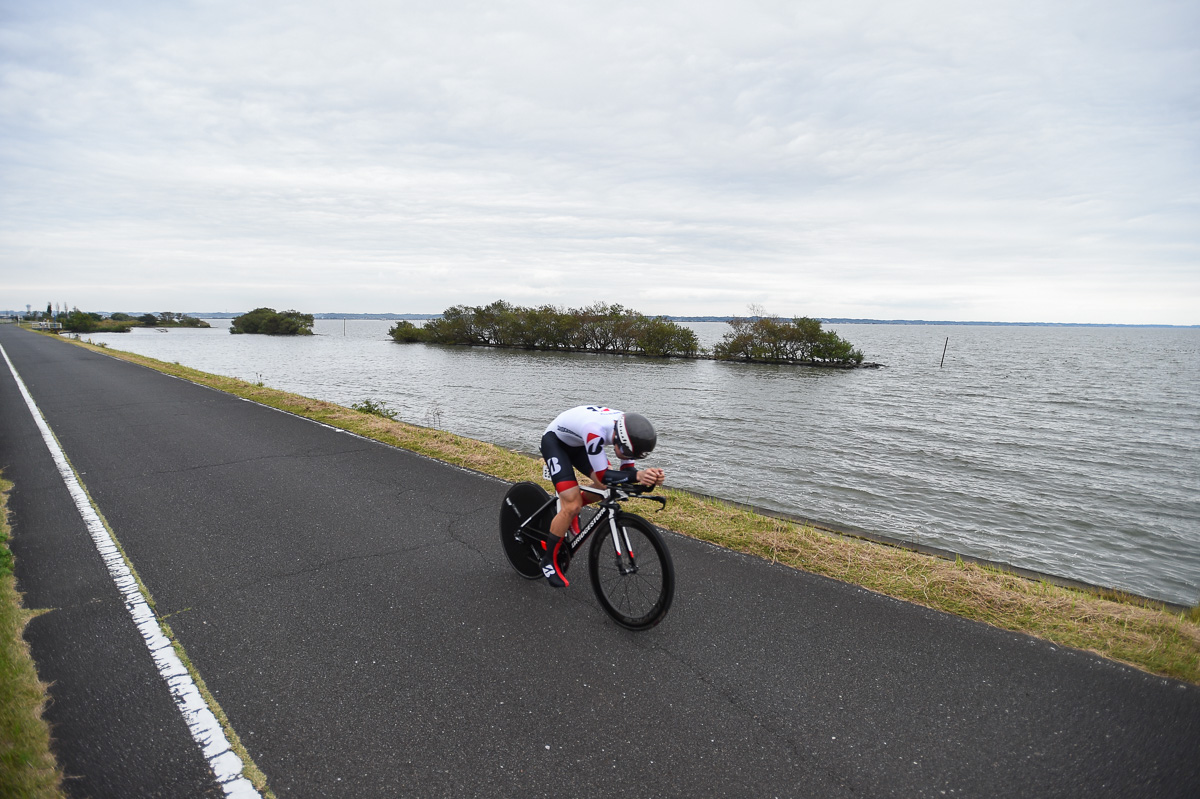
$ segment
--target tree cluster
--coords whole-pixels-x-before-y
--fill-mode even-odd
[[[208,323],[200,319],[176,312],[161,312],[156,317],[151,314],[145,314],[138,319],[146,325],[189,327],[211,327]],[[118,314],[114,314],[112,318],[116,318]]]
[[[833,332],[823,330],[819,320],[803,317],[786,320],[774,315],[763,314],[760,309],[753,308],[751,317],[736,317],[728,323],[732,329],[713,347],[713,357],[722,360],[795,364],[860,365],[864,354]]]
[[[76,308],[68,314],[60,314],[59,318],[63,330],[79,333],[96,332],[101,326],[102,316],[97,313],[90,313],[81,311]]]
[[[208,322],[182,313],[174,312],[148,313],[135,317],[128,313],[116,312],[107,317],[97,312],[86,312],[74,307],[69,312],[64,305],[63,311],[55,312],[48,303],[47,310],[42,319],[49,321],[56,320],[61,324],[63,330],[76,333],[105,332],[127,332],[134,326],[184,327],[205,328],[211,327]],[[39,313],[35,312],[26,316],[27,319],[37,319]]]
[[[648,317],[620,305],[599,302],[584,308],[563,310],[550,305],[523,307],[498,300],[486,306],[457,305],[445,310],[440,319],[429,320],[423,328],[406,321],[398,322],[389,333],[397,342],[420,342],[544,350],[554,350],[656,356],[695,356],[700,349],[694,331],[662,317]]]
[[[274,335],[311,335],[314,318],[312,314],[302,314],[295,310],[278,312],[270,308],[262,307],[234,318],[229,331],[234,334],[251,333]]]
[[[210,324],[201,319],[177,312],[162,312],[158,314],[147,313],[136,317],[124,312],[117,312],[105,319],[95,313],[85,314],[95,320],[95,327],[78,327],[74,321],[82,313],[75,309],[64,322],[64,328],[76,332],[128,332],[132,326],[139,325],[146,327],[172,327],[209,328]]]

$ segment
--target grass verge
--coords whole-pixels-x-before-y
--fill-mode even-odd
[[[1159,604],[1121,595],[1104,596],[1030,580],[998,570],[827,533],[811,527],[762,515],[714,500],[667,489],[668,509],[654,516],[655,522],[682,534],[799,569],[859,585],[874,591],[1015,632],[1033,635],[1067,647],[1089,651],[1156,674],[1200,684],[1200,609],[1175,614]],[[511,481],[530,480],[541,482],[541,462],[491,444],[309,398],[135,354],[73,342],[105,354],[396,446]]]
[[[45,684],[40,682],[27,644],[23,638],[24,625],[36,614],[22,606],[20,593],[16,590],[12,554],[8,547],[7,495],[13,484],[0,477],[0,795],[24,799],[63,799],[62,774],[50,749],[49,727],[42,717],[42,711],[47,699]]]

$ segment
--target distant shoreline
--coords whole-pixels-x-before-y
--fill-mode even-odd
[[[937,326],[993,326],[1016,327],[1094,327],[1198,329],[1200,325],[1097,323],[1026,322],[910,320],[888,320],[832,317],[816,317],[824,324],[914,325]],[[408,320],[423,320],[440,318],[442,314],[404,313],[372,314],[359,313],[313,313],[314,319],[383,320],[391,321]],[[665,315],[666,319],[677,322],[729,322],[734,316],[701,316]],[[192,313],[187,314],[200,318],[234,318],[238,313]]]
[[[1097,323],[967,321],[897,319],[891,320],[832,317],[814,317],[824,324],[848,324],[938,326],[1052,327],[1089,328],[1139,328],[1200,329],[1200,325]],[[380,321],[421,320],[440,318],[440,313],[326,313],[313,313],[314,319],[331,320],[376,320]],[[676,322],[729,322],[734,316],[703,316],[665,315],[666,319]],[[245,312],[187,312],[187,316],[204,319],[231,319]],[[17,311],[2,311],[0,317],[17,314]]]

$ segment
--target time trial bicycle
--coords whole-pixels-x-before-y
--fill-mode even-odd
[[[558,557],[559,568],[565,573],[574,554],[590,537],[589,574],[592,587],[603,610],[620,625],[632,630],[644,630],[653,627],[665,617],[673,600],[675,577],[672,559],[662,536],[651,522],[622,508],[620,504],[634,498],[655,501],[665,508],[665,498],[645,495],[654,488],[636,484],[609,485],[604,489],[580,485],[581,490],[600,498],[594,514],[587,521],[581,514],[579,531],[568,530]],[[520,481],[507,492],[500,510],[500,534],[504,550],[514,569],[526,579],[543,578],[541,563],[542,544],[549,536],[550,523],[558,511],[558,497],[547,493],[539,484]]]

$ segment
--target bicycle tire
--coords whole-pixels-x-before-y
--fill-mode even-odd
[[[637,570],[631,572],[628,553],[617,554],[613,545],[611,531],[605,528],[594,533],[589,553],[589,572],[593,589],[603,609],[617,623],[630,630],[646,630],[660,623],[671,607],[675,585],[675,575],[671,556],[661,535],[655,527],[640,516],[622,512],[616,518],[618,529],[628,536]]]
[[[549,499],[549,494],[540,486],[531,482],[520,482],[510,488],[501,504],[499,521],[500,535],[504,551],[511,565],[522,576],[530,580],[543,577],[539,556],[531,540],[518,541],[516,537],[517,529],[524,519],[537,511]],[[541,533],[547,529],[554,510],[552,506],[531,524]]]

